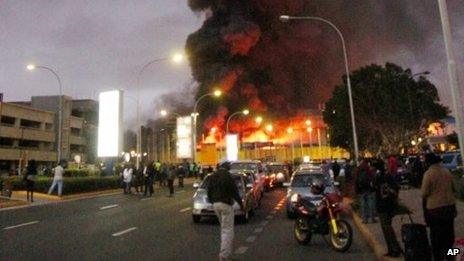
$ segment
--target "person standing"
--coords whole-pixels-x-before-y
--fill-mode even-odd
[[[441,164],[442,159],[437,155],[433,153],[428,153],[425,157],[426,163],[429,167],[424,176],[421,189],[421,193],[425,204],[424,214],[427,225],[430,227],[430,238],[433,256],[435,261],[448,260],[454,260],[454,257],[445,255],[449,249],[453,247],[454,239],[454,220],[457,215],[455,195],[454,196],[455,189],[453,185],[453,175],[445,168]]]
[[[174,193],[174,182],[176,175],[176,171],[177,173],[176,167],[174,165],[170,165],[169,168],[167,176],[167,180],[169,189],[169,197],[172,197]]]
[[[332,164],[331,168],[333,172],[334,178],[334,180],[337,180],[339,175],[340,175],[340,172],[341,168],[339,164],[338,164],[336,160],[332,163]]]
[[[368,223],[370,217],[372,219],[372,223],[376,223],[375,214],[375,195],[373,186],[374,178],[374,174],[371,169],[366,160],[364,158],[355,172],[355,192],[358,197],[360,206],[361,214],[364,223]]]
[[[155,170],[153,165],[152,162],[150,162],[145,166],[143,176],[144,174],[145,181],[145,185],[144,196],[148,196],[147,195],[150,197],[153,195],[154,191],[153,185],[155,177]]]
[[[64,168],[60,165],[62,165],[61,161],[54,169],[54,176],[52,184],[50,188],[49,189],[48,194],[51,194],[56,186],[58,187],[58,196],[62,197],[61,196],[62,194],[63,180]]]
[[[140,195],[143,193],[144,193],[144,184],[145,178],[144,173],[146,172],[146,168],[147,168],[146,164],[142,163],[137,170],[134,169],[132,185],[135,187],[136,191],[136,193]]]
[[[233,207],[234,201],[237,202],[242,210],[244,209],[237,187],[229,171],[230,167],[230,163],[223,163],[219,169],[219,170],[210,176],[207,188],[208,199],[213,205],[214,210],[218,218],[221,225],[221,244],[219,256],[220,260],[230,260],[231,254],[232,254],[234,234],[234,211]]]
[[[374,183],[376,199],[376,208],[380,221],[381,227],[387,246],[388,251],[384,256],[391,257],[399,257],[402,251],[397,239],[395,232],[392,226],[392,221],[398,208],[398,203],[399,187],[391,175],[385,171],[385,165],[382,160],[378,160],[373,164],[375,169],[378,171]]]
[[[177,171],[178,182],[178,186],[179,188],[183,188],[184,186],[184,177],[186,174],[188,170],[186,169],[185,169],[183,165],[179,165]]]
[[[130,194],[131,192],[131,184],[133,177],[133,170],[132,166],[128,165],[127,164],[123,170],[122,177],[123,175],[124,190],[124,194]]]
[[[27,197],[27,201],[34,202],[33,198],[33,194],[34,188],[37,172],[37,168],[36,161],[34,160],[30,160],[26,170],[26,174],[24,175],[24,179],[26,183]]]

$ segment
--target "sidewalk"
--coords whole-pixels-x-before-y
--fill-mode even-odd
[[[61,197],[55,195],[56,189],[53,195],[50,195],[42,193],[34,192],[34,203],[28,203],[26,196],[26,191],[13,191],[11,199],[12,201],[17,202],[16,205],[6,204],[1,204],[0,209],[20,207],[25,207],[33,205],[40,205],[52,203],[57,202],[62,202],[67,201],[93,198],[110,195],[119,194],[122,192],[122,188],[112,189],[81,193],[66,195],[64,195]],[[184,186],[189,186],[196,182],[200,182],[200,179],[190,178],[184,178]],[[161,188],[157,182],[155,185],[155,190],[166,189],[168,188]],[[176,179],[175,186],[177,186],[177,181]],[[64,191],[65,193],[65,186]]]
[[[404,258],[386,258],[382,256],[387,252],[386,243],[384,240],[383,234],[381,230],[380,223],[372,224],[363,224],[360,218],[356,213],[353,216],[355,223],[367,241],[376,254],[379,260],[401,260]],[[416,223],[420,223],[425,224],[422,208],[422,202],[419,189],[412,189],[408,190],[400,190],[400,201],[409,208],[412,212],[411,216],[415,224]],[[457,207],[458,215],[455,221],[455,238],[464,238],[464,215],[464,202],[457,200]],[[400,216],[396,216],[393,221],[393,227],[396,233],[397,238],[403,248],[403,243],[401,239],[401,225],[404,223],[410,222],[407,215]]]

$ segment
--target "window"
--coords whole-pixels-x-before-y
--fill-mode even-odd
[[[14,125],[15,123],[15,118],[13,117],[5,116],[1,116],[1,123],[7,125]]]
[[[0,138],[0,146],[10,147],[13,146],[13,139],[9,138]]]
[[[32,128],[40,129],[40,127],[41,123],[36,121],[27,120],[25,119],[21,119],[20,121],[20,125],[21,127]]]

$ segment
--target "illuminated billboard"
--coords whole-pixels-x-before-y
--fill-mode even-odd
[[[122,115],[122,91],[118,90],[113,90],[100,93],[99,96],[99,114],[98,137],[98,157],[117,157],[120,155],[122,139],[121,131]]]
[[[226,135],[227,160],[230,161],[234,161],[238,160],[238,135],[234,134],[230,134]]]
[[[184,116],[186,117],[178,117],[177,120],[177,127],[176,131],[177,135],[177,147],[176,154],[177,158],[182,159],[192,158],[192,117],[188,116]]]

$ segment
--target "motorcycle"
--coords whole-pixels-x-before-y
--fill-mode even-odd
[[[320,205],[316,205],[308,200],[299,196],[296,205],[296,210],[297,216],[294,227],[294,236],[298,243],[302,245],[307,245],[311,240],[313,234],[320,234],[327,241],[324,236],[330,235],[330,244],[335,251],[344,252],[350,248],[353,238],[353,232],[349,223],[340,217],[340,213],[342,212],[341,201],[341,197],[336,193],[323,194]]]

